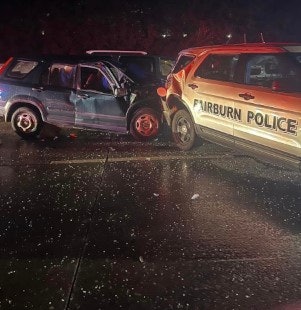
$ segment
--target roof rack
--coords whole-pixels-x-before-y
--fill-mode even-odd
[[[102,54],[136,54],[147,55],[147,52],[143,51],[127,50],[87,50],[86,53],[89,54],[101,53]]]

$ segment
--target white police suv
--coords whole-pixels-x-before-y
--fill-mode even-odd
[[[172,130],[173,140],[180,149],[189,150],[194,146],[197,136],[215,142],[235,148],[243,149],[259,158],[300,170],[301,144],[301,44],[283,43],[254,43],[248,44],[209,46],[192,48],[181,51],[172,72],[168,77],[165,89],[159,87],[158,92],[162,99],[165,117]]]

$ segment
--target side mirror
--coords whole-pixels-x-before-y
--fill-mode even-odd
[[[127,95],[127,89],[125,88],[115,88],[114,91],[114,96],[117,97],[123,97]]]

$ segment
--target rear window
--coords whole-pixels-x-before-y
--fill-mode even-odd
[[[7,76],[15,78],[22,78],[24,77],[32,71],[38,64],[38,62],[34,61],[19,60],[8,70],[7,75]]]

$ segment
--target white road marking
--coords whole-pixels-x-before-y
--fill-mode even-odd
[[[194,159],[205,160],[218,159],[233,158],[233,155],[226,154],[226,155],[203,155],[194,154],[196,155],[191,155],[181,156],[177,155],[161,156],[144,156],[136,157],[118,157],[108,158],[108,162],[110,163],[119,162],[125,162],[146,161],[153,161],[176,160],[183,160],[183,159],[187,160]],[[107,159],[76,159],[72,160],[66,160],[52,161],[49,163],[55,165],[66,164],[78,164],[101,163],[105,163]]]

